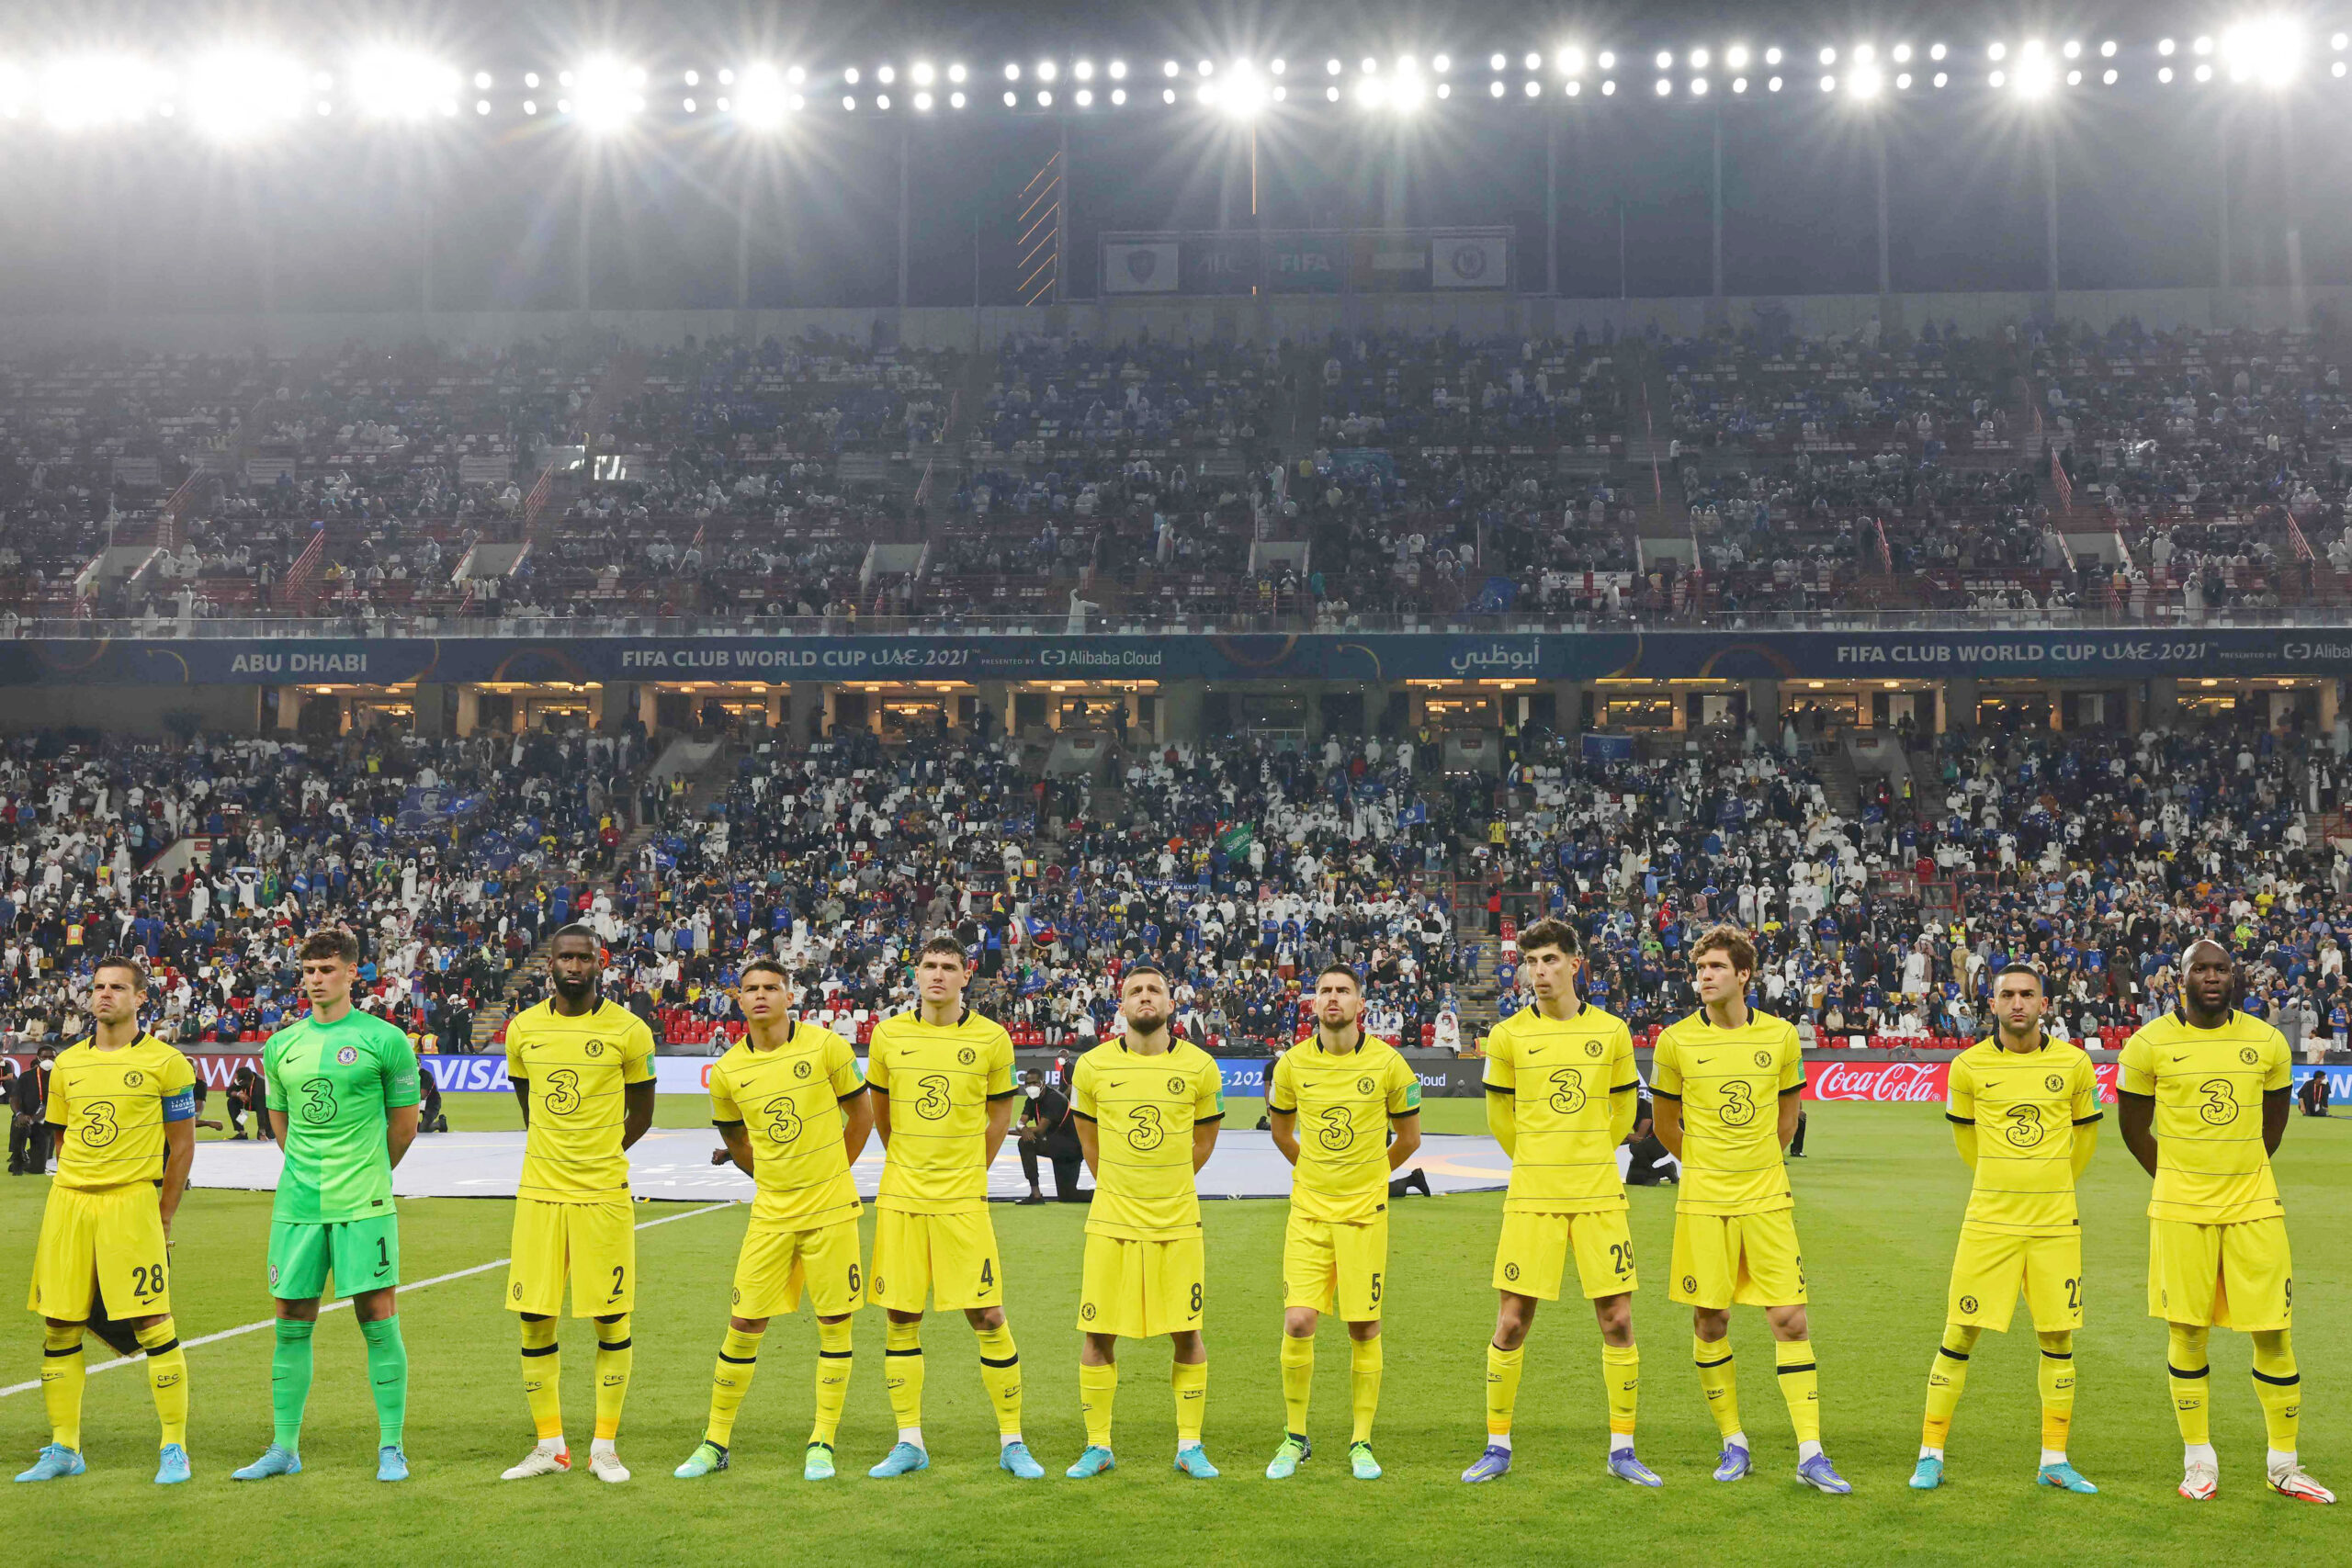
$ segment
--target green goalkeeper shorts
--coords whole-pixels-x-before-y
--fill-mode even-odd
[[[313,1300],[326,1295],[330,1273],[337,1293],[345,1298],[399,1284],[400,1246],[397,1215],[386,1214],[339,1223],[272,1222],[268,1249],[269,1290],[274,1298],[294,1301]]]

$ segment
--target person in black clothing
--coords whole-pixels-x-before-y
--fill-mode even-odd
[[[2309,1117],[2329,1117],[2332,1087],[2324,1071],[2314,1071],[2305,1081],[2297,1097],[2303,1114]]]
[[[34,1066],[16,1075],[7,1085],[10,1119],[10,1174],[45,1174],[51,1136],[44,1120],[49,1079],[57,1049],[52,1043],[40,1045]]]
[[[1636,1119],[1624,1142],[1631,1154],[1624,1179],[1627,1185],[1652,1185],[1673,1184],[1678,1180],[1670,1156],[1654,1132],[1652,1101],[1645,1085],[1637,1089]]]
[[[232,1074],[226,1100],[226,1110],[232,1132],[232,1141],[247,1141],[248,1135],[241,1118],[249,1113],[253,1117],[255,1130],[251,1136],[254,1141],[267,1141],[271,1135],[266,1111],[266,1092],[264,1076],[254,1064],[246,1063],[239,1066]]]
[[[1051,1161],[1056,1174],[1057,1199],[1064,1203],[1086,1201],[1078,1185],[1083,1158],[1071,1106],[1062,1090],[1045,1085],[1043,1073],[1033,1068],[1024,1075],[1023,1091],[1027,1100],[1022,1112],[1018,1151],[1031,1191],[1019,1202],[1035,1205],[1046,1201],[1040,1186],[1039,1158]]]
[[[419,1086],[422,1098],[419,1122],[419,1133],[447,1133],[449,1129],[443,1106],[443,1096],[428,1059],[419,1058]]]

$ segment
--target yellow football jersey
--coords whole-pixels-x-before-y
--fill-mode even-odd
[[[1192,1158],[1193,1127],[1223,1118],[1222,1071],[1207,1054],[1180,1037],[1166,1053],[1146,1055],[1133,1052],[1123,1035],[1098,1044],[1080,1056],[1073,1070],[1071,1104],[1076,1114],[1097,1124],[1096,1189],[1086,1226],[1088,1232],[1124,1239],[1165,1240],[1200,1234],[1201,1223]]]
[[[890,1130],[877,1207],[918,1213],[978,1213],[987,1196],[986,1136],[989,1102],[1014,1095],[1012,1043],[1007,1032],[994,1021],[968,1011],[954,1027],[924,1023],[918,1010],[886,1018],[875,1028],[869,1046],[868,1084],[888,1099]]]
[[[1682,1176],[1677,1212],[1722,1215],[1770,1213],[1793,1207],[1778,1127],[1780,1096],[1799,1092],[1804,1083],[1800,1038],[1789,1021],[1751,1010],[1747,1023],[1735,1031],[1715,1027],[1702,1008],[1662,1031],[1654,1052],[1651,1085],[1654,1097],[1680,1101],[1683,1130]]]
[[[2095,1068],[2086,1052],[2072,1044],[2045,1037],[2040,1049],[2030,1053],[2007,1052],[1996,1036],[1977,1043],[1951,1062],[1948,1077],[1948,1120],[1976,1127],[1977,1157],[1966,1223],[2007,1234],[2032,1235],[2066,1234],[2079,1228],[2073,1167],[2075,1129],[2098,1122],[2101,1114]]]
[[[1552,1021],[1532,1006],[1499,1022],[1487,1038],[1486,1089],[1511,1098],[1517,1132],[1505,1211],[1557,1213],[1621,1210],[1627,1207],[1611,1130],[1619,1095],[1634,1093],[1639,1084],[1628,1027],[1620,1018],[1589,1004],[1568,1021]]]
[[[52,1064],[45,1119],[57,1128],[58,1186],[86,1190],[162,1179],[165,1122],[194,1117],[194,1069],[184,1054],[151,1034],[141,1033],[131,1044],[114,1051],[99,1051],[88,1036],[60,1053]]]
[[[1295,1115],[1300,1155],[1294,1176],[1293,1212],[1304,1218],[1338,1223],[1368,1223],[1385,1207],[1388,1175],[1389,1119],[1419,1113],[1422,1095],[1418,1076],[1388,1042],[1364,1032],[1355,1051],[1332,1054],[1320,1044],[1320,1031],[1284,1051],[1270,1077],[1267,1101],[1270,1111]]]
[[[628,1194],[628,1166],[621,1143],[626,1113],[625,1086],[652,1080],[654,1043],[650,1029],[639,1017],[607,999],[576,1018],[556,1014],[551,998],[519,1014],[507,1024],[506,1064],[510,1080],[527,1087],[528,1117],[525,1157],[517,1198],[544,1201],[571,1202],[608,1201]]]
[[[852,1046],[830,1029],[800,1021],[783,1043],[771,1050],[754,1050],[748,1038],[729,1049],[710,1069],[707,1081],[715,1125],[743,1127],[753,1152],[754,1217],[812,1230],[863,1213],[843,1147],[840,1105],[865,1089]]]
[[[2195,1028],[2177,1009],[2134,1032],[2120,1053],[2120,1089],[2154,1098],[2159,1164],[2147,1213],[2150,1217],[2201,1224],[2228,1224],[2284,1214],[2263,1137],[2263,1095],[2291,1086],[2291,1055],[2277,1028],[2235,1010],[2215,1030]]]

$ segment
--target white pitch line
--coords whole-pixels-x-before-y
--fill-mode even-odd
[[[400,1286],[397,1290],[405,1292],[483,1273],[507,1265],[512,1259],[503,1258],[477,1266]],[[190,1348],[270,1328],[277,1320],[272,1318],[181,1341],[183,1348]],[[728,1201],[645,1222],[633,1227],[639,1231],[741,1204]],[[85,1375],[130,1364],[142,1358],[125,1356],[86,1367]],[[39,1379],[0,1388],[0,1398],[39,1389],[41,1383]],[[347,1296],[322,1306],[322,1314],[349,1307],[352,1302]]]

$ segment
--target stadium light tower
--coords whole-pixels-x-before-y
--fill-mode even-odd
[[[219,50],[199,57],[189,68],[183,88],[192,118],[206,133],[223,141],[245,141],[295,117],[307,95],[305,73],[293,60],[272,51],[242,47]]]
[[[353,99],[362,114],[370,118],[416,122],[434,113],[437,105],[453,101],[460,80],[458,69],[418,51],[390,48],[368,51],[355,61],[350,78]]]

